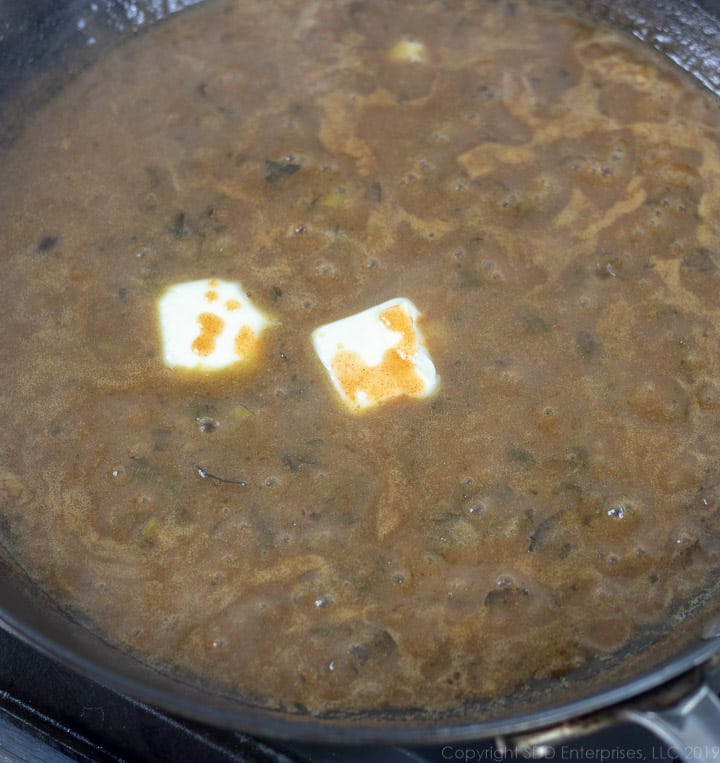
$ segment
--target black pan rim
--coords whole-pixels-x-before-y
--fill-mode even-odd
[[[695,644],[655,667],[605,690],[568,702],[552,705],[539,711],[522,713],[505,718],[472,721],[447,719],[412,721],[390,719],[378,725],[360,717],[350,721],[334,718],[319,718],[240,705],[234,709],[224,702],[213,702],[213,694],[190,687],[195,694],[190,696],[174,695],[93,660],[73,643],[76,635],[71,627],[65,642],[55,639],[11,610],[0,612],[0,625],[44,654],[100,683],[121,693],[186,717],[214,725],[246,730],[263,736],[304,741],[336,743],[394,743],[419,744],[462,741],[538,729],[602,710],[646,693],[699,666],[720,652],[720,636],[705,640],[698,638]],[[670,57],[681,67],[695,74],[704,87],[720,93],[720,47],[720,42],[715,40],[714,57],[706,59],[710,67],[709,73],[693,70],[698,64],[698,50],[686,50]],[[688,3],[661,0],[651,4],[668,13],[682,6],[684,23],[691,26],[697,24],[699,19],[711,19],[718,30],[717,19],[709,12],[712,2]],[[596,0],[579,0],[578,4],[592,8],[610,20],[617,19],[621,3]],[[659,35],[638,26],[632,32],[646,43],[662,48]],[[180,679],[168,678],[172,682],[181,687]],[[122,8],[124,0],[117,0],[113,4]],[[637,7],[648,6],[648,0],[643,0]],[[713,12],[720,16],[720,6]],[[4,599],[0,594],[0,610]]]

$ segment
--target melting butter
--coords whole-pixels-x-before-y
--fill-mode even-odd
[[[257,351],[260,334],[271,322],[259,309],[254,306],[239,283],[213,278],[175,284],[167,288],[158,301],[158,309],[164,361],[168,367],[179,367],[202,371],[222,369],[242,361],[249,361]]]
[[[395,298],[358,313],[319,327],[312,334],[313,346],[342,402],[354,412],[360,412],[402,396],[421,398],[430,396],[439,386],[439,378],[418,325],[420,312],[408,298]]]

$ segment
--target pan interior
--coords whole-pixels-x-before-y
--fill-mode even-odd
[[[717,213],[720,208],[717,99],[630,37],[539,3],[429,4],[410,18],[372,2],[323,7],[216,2],[151,27],[82,72],[27,123],[5,151],[1,244],[5,253],[2,356],[8,382],[2,392],[1,527],[8,555],[76,621],[178,681],[280,716],[433,722],[482,717],[491,720],[575,700],[630,679],[698,642],[704,623],[714,612],[718,527]],[[314,328],[395,296],[413,298],[442,384],[429,401],[397,401],[355,417],[339,404],[307,340]],[[194,375],[163,367],[155,318],[156,299],[170,283],[203,277],[236,279],[275,322],[252,365],[234,372]]]

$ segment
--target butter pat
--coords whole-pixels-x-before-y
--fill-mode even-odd
[[[425,62],[427,57],[425,45],[417,40],[408,39],[404,39],[399,41],[390,49],[389,54],[390,59],[398,62],[421,63]]]
[[[270,323],[267,317],[250,302],[240,284],[213,278],[181,283],[168,287],[159,300],[158,308],[164,360],[167,366],[199,370],[219,370],[241,361],[247,361],[256,353],[259,335]]]
[[[342,401],[354,412],[360,412],[399,397],[425,398],[432,394],[438,387],[439,379],[417,324],[420,314],[414,304],[406,298],[396,298],[340,320],[318,327],[312,334],[313,347],[329,376]]]

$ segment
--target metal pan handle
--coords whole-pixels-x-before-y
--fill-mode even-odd
[[[556,745],[572,740],[625,723],[641,726],[667,746],[670,759],[687,763],[720,763],[720,698],[713,686],[720,682],[720,655],[716,654],[713,658],[686,673],[638,698],[632,698],[620,704],[571,721],[514,736],[496,738],[498,750],[514,753],[526,758],[554,758]]]
[[[629,708],[623,711],[621,716],[623,720],[640,725],[652,733],[668,746],[672,758],[690,763],[707,763],[720,760],[720,697],[704,682],[700,687],[673,706],[663,710],[653,711]]]

